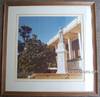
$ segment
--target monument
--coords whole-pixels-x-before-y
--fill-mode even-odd
[[[67,51],[65,47],[63,36],[63,29],[60,29],[59,32],[59,38],[57,48],[56,50],[57,56],[56,60],[57,58],[57,73],[62,74],[64,74],[68,72],[67,63]]]

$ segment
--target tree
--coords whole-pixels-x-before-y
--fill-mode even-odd
[[[22,39],[19,38],[18,43],[18,53],[21,53],[24,49],[24,48],[26,41],[28,41],[30,39],[30,35],[32,31],[32,28],[28,27],[30,26],[23,25],[25,26],[21,26],[19,29],[19,35]],[[23,40],[23,41],[22,42],[22,40]]]
[[[27,41],[26,41],[25,45],[24,49],[25,48],[22,53],[18,56],[18,77],[27,77],[27,76],[32,74],[33,73],[43,73],[48,72],[48,68],[50,64],[54,64],[52,65],[56,66],[56,55],[55,50],[54,48],[50,48],[45,44],[42,42],[40,42],[42,41],[36,38],[38,37],[34,34],[33,33],[33,37]]]
[[[24,25],[25,26],[21,26],[19,29],[19,33],[22,38],[24,42],[28,41],[29,37],[30,39],[30,34],[32,30],[33,29],[28,26]]]
[[[19,40],[18,41],[18,53],[21,53],[23,51],[25,44],[26,43],[24,43]]]

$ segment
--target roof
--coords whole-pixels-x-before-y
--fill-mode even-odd
[[[63,35],[67,34],[69,32],[74,28],[81,23],[81,19],[79,18],[77,18],[73,20],[70,24],[66,26],[62,29],[63,31]],[[47,45],[51,45],[53,43],[58,40],[59,36],[59,30],[56,35],[51,39],[47,42]]]

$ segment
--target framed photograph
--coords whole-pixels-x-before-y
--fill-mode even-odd
[[[2,57],[2,95],[12,95],[43,96],[66,96],[97,95],[98,91],[97,84],[97,73],[96,38],[95,15],[95,2],[65,2],[67,1],[59,2],[61,1],[55,2],[42,2],[24,1],[16,0],[14,1],[9,1],[5,2],[4,7],[4,11],[3,34]]]

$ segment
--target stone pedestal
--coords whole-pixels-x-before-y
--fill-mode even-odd
[[[68,72],[67,65],[67,51],[65,47],[65,45],[63,39],[63,35],[61,31],[59,34],[59,40],[58,45],[56,50],[57,56],[56,60],[57,58],[57,73],[62,74],[64,74]]]

